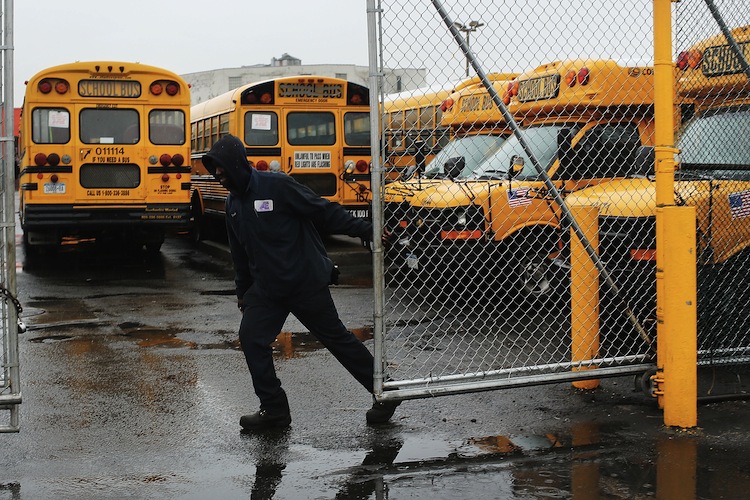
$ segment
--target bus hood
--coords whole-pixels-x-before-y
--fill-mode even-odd
[[[402,202],[408,202],[418,193],[439,184],[451,181],[443,179],[421,179],[417,178],[406,181],[396,181],[385,184],[383,191],[383,202],[393,202],[397,203]]]
[[[446,208],[471,205],[472,204],[480,204],[489,197],[490,192],[494,187],[501,186],[503,182],[472,182],[450,181],[445,180],[431,187],[414,194],[411,200],[411,206],[427,208]]]
[[[580,205],[587,206],[596,206],[599,210],[599,215],[618,217],[646,217],[655,215],[655,182],[647,178],[629,178],[609,181],[598,185],[580,190],[569,195],[565,199],[565,204],[569,207]]]

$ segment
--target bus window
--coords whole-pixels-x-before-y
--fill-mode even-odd
[[[352,146],[370,146],[370,117],[369,113],[361,112],[349,112],[344,115],[345,144]]]
[[[290,145],[319,145],[321,146],[334,145],[336,140],[335,129],[335,114],[327,112],[295,112],[287,115],[288,141]]]
[[[641,144],[637,123],[618,123],[600,124],[586,132],[574,149],[573,161],[566,170],[570,170],[556,177],[579,179],[611,177],[623,177],[632,173],[638,149]]]
[[[149,139],[152,144],[166,144],[181,145],[185,143],[185,113],[180,110],[154,110],[149,113]]]
[[[267,112],[247,112],[245,115],[244,139],[246,144],[253,146],[273,146],[278,144],[278,118],[275,113]],[[228,120],[225,127],[228,129]]]
[[[139,122],[138,111],[131,109],[95,109],[91,108],[82,110],[80,116],[80,140],[87,144],[133,144],[137,142],[139,135],[132,133],[138,130]]]
[[[33,142],[40,144],[62,144],[67,143],[70,139],[70,116],[68,110],[61,108],[35,108],[32,113],[32,136]]]

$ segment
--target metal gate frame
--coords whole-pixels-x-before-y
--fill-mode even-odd
[[[0,266],[2,274],[0,278],[0,295],[2,299],[0,306],[2,322],[0,333],[2,337],[2,370],[0,374],[0,409],[7,413],[8,419],[0,424],[0,432],[19,432],[19,406],[21,402],[18,335],[22,327],[18,316],[22,310],[16,296],[15,217],[15,164],[13,66],[13,0],[4,0],[2,15],[2,93],[2,137],[0,137],[2,156],[2,182],[0,182],[0,193],[2,201],[2,212],[0,225],[2,232],[0,239]]]
[[[413,399],[498,389],[587,380],[652,372],[655,366],[653,353],[579,360],[546,365],[538,365],[445,376],[432,376],[407,380],[392,380],[388,372],[386,345],[384,266],[381,236],[384,225],[381,180],[383,176],[381,141],[379,131],[381,126],[379,104],[384,99],[377,47],[381,47],[381,35],[376,28],[381,25],[380,15],[382,10],[375,0],[368,0],[368,25],[370,56],[370,87],[377,90],[370,95],[379,97],[371,102],[373,176],[373,215],[375,250],[373,258],[375,306],[374,331],[376,365],[375,370],[375,395],[380,400]],[[430,0],[464,55],[489,93],[545,183],[554,200],[563,210],[565,221],[572,233],[580,239],[587,255],[595,265],[606,285],[625,307],[625,314],[636,332],[643,338],[648,336],[617,287],[591,244],[531,149],[525,142],[524,138],[478,60],[439,0]]]

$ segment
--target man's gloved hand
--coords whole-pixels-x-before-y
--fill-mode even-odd
[[[245,308],[244,299],[242,298],[238,298],[237,302],[237,306],[239,310],[243,313]]]

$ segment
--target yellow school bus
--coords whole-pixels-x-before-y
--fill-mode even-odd
[[[159,251],[167,230],[187,228],[190,215],[190,166],[186,164],[190,153],[188,131],[190,100],[189,86],[181,77],[167,70],[138,63],[107,61],[92,61],[60,65],[40,71],[28,81],[22,110],[19,142],[20,146],[20,216],[25,248],[29,254],[42,245],[56,246],[62,243],[83,239],[104,239],[110,236],[124,237],[125,241],[153,252]]]
[[[370,180],[371,163],[369,90],[364,86],[338,78],[315,76],[292,76],[247,84],[191,107],[191,133],[194,229],[199,237],[212,227],[224,228],[223,221],[209,220],[223,215],[227,192],[203,166],[202,159],[218,139],[227,134],[235,135],[244,142],[248,159],[257,170],[270,170],[289,175],[321,196],[340,204],[356,217],[369,218],[371,201]]]
[[[439,184],[415,194],[410,201],[413,232],[406,250],[406,264],[419,284],[431,276],[441,275],[444,286],[454,288],[461,279],[479,288],[503,288],[529,296],[545,295],[550,289],[548,275],[551,259],[561,246],[562,211],[549,192],[543,176],[548,177],[562,196],[590,186],[633,173],[641,146],[653,144],[653,69],[649,67],[624,67],[611,60],[578,59],[545,64],[518,76],[507,89],[504,100],[510,104],[514,118],[520,125],[519,135],[511,135],[494,154],[471,170],[463,172],[454,182]],[[537,161],[536,166],[524,145],[524,141]]]
[[[383,131],[385,151],[384,160],[386,168],[386,180],[399,179],[408,166],[421,172],[433,158],[452,138],[451,120],[444,120],[444,113],[450,112],[449,107],[454,103],[450,98],[452,94],[468,87],[476,87],[481,81],[476,75],[454,85],[424,88],[392,94],[385,97],[383,104]],[[491,74],[487,77],[492,81],[500,79],[507,79],[509,75],[499,74]]]
[[[700,42],[680,53],[675,64],[677,102],[692,108],[692,114],[686,116],[676,142],[679,153],[674,185],[675,204],[696,207],[698,277],[699,287],[699,324],[718,332],[724,324],[735,333],[750,331],[747,315],[726,315],[727,308],[750,300],[745,291],[749,289],[739,277],[745,275],[750,264],[750,100],[750,84],[736,54],[722,34]],[[599,209],[600,253],[608,269],[627,297],[640,297],[642,304],[638,312],[644,321],[655,319],[656,189],[654,175],[647,175],[612,182],[577,192],[566,199],[569,204],[596,205]],[[730,31],[746,60],[750,59],[750,25]]]
[[[409,241],[408,233],[410,201],[414,195],[438,184],[449,183],[463,171],[469,172],[499,149],[510,133],[504,117],[484,85],[476,77],[462,84],[460,89],[447,96],[442,103],[441,127],[449,131],[452,138],[422,170],[410,165],[404,172],[400,179],[386,184],[383,193],[385,226],[399,238],[399,244],[389,247],[387,257],[389,269],[396,271],[403,263],[402,249]],[[492,73],[487,76],[498,96],[505,94],[511,81],[517,74]]]
[[[424,167],[449,140],[449,131],[440,125],[443,111],[440,107],[453,90],[453,86],[449,88],[428,88],[406,91],[386,96],[383,103],[383,131],[385,150],[384,163],[386,167],[386,179],[397,178],[406,167],[413,166]]]

